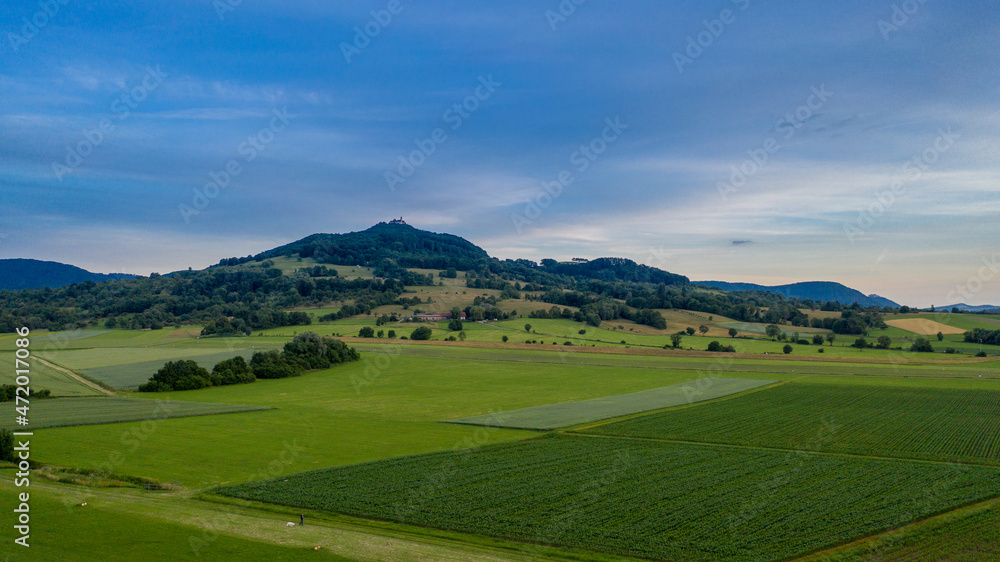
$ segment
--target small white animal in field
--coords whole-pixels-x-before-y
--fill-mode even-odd
[[[81,506],[87,506],[87,504],[88,503],[85,502],[81,503]]]
[[[296,525],[292,522],[287,522],[286,525],[286,527],[293,527]]]

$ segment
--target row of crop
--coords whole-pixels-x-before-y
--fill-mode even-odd
[[[702,406],[658,413],[592,428],[587,432],[597,434],[851,453],[855,454],[938,460],[1000,463],[1000,391],[796,383],[789,383],[772,389]]]
[[[1000,470],[981,467],[959,472],[942,465],[731,448],[618,439],[559,436],[462,452],[439,453],[344,467],[222,489],[223,495],[480,534],[535,543],[561,545],[655,559],[711,559],[750,560],[782,558],[856,538],[952,505],[1000,493]],[[936,493],[912,502],[930,487]]]

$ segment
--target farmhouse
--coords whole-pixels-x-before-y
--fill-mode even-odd
[[[451,313],[419,313],[413,315],[412,320],[428,321],[442,321],[451,319]],[[465,320],[467,315],[463,311],[460,315],[460,320]]]

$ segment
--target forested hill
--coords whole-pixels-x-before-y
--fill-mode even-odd
[[[341,234],[315,234],[295,242],[270,250],[249,258],[223,260],[222,265],[234,265],[245,261],[265,259],[296,254],[304,258],[312,258],[322,264],[361,266],[376,266],[384,259],[391,259],[399,266],[409,268],[444,269],[451,267],[461,270],[479,269],[491,259],[485,250],[458,236],[428,232],[403,224],[380,223],[364,231]]]
[[[105,274],[95,273],[70,265],[57,262],[28,259],[0,259],[0,290],[17,290],[43,288],[56,288],[89,281],[98,282],[119,279],[129,279],[137,276],[126,274]]]
[[[780,294],[789,298],[807,299],[820,302],[834,301],[846,305],[858,304],[864,307],[874,306],[898,308],[900,305],[888,299],[875,295],[867,296],[856,290],[834,282],[806,282],[775,286],[766,286],[748,283],[733,283],[717,281],[699,281],[698,284],[717,288],[729,291],[760,291]]]

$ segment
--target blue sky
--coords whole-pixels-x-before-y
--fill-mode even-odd
[[[505,2],[388,0],[349,2],[238,0],[123,3],[50,0],[0,5],[0,256],[60,260],[93,270],[144,273],[207,266],[224,257],[252,254],[318,232],[348,232],[400,215],[416,227],[464,236],[502,259],[622,256],[698,279],[775,283],[830,279],[915,306],[1000,303],[997,222],[999,207],[1000,6],[989,0],[949,3],[937,0],[800,2],[745,0],[684,1],[510,0]]]

